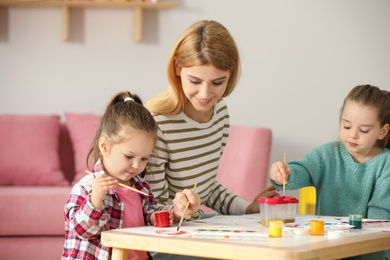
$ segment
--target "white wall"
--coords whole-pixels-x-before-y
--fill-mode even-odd
[[[164,88],[168,84],[165,76],[168,56],[177,38],[192,23],[201,19],[212,19],[223,23],[230,31],[238,44],[242,58],[242,75],[236,90],[228,99],[232,124],[264,126],[273,129],[273,147],[271,161],[282,160],[285,151],[289,160],[298,159],[315,146],[336,139],[338,135],[338,112],[345,96],[355,85],[370,83],[390,91],[390,0],[334,0],[320,1],[306,0],[284,1],[247,0],[243,1],[219,0],[180,0],[178,7],[167,10],[144,12],[144,40],[139,43],[133,42],[133,11],[122,9],[71,9],[71,39],[67,42],[62,41],[62,14],[60,8],[0,8],[0,113],[42,113],[85,112],[102,113],[109,98],[118,91],[129,90],[138,93],[146,101]]]

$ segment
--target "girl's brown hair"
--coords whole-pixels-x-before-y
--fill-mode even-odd
[[[233,38],[227,29],[222,25],[215,21],[203,20],[193,24],[180,36],[172,50],[168,63],[167,75],[170,86],[161,93],[146,103],[146,106],[151,112],[160,113],[167,115],[178,114],[182,112],[187,99],[184,94],[180,77],[176,73],[176,63],[179,70],[183,68],[188,68],[193,66],[208,65],[212,65],[221,70],[225,71],[229,71],[230,75],[226,90],[222,97],[226,97],[231,94],[235,87],[240,73],[240,59],[238,49]]]
[[[352,89],[345,99],[342,107],[340,113],[340,117],[344,109],[345,103],[348,101],[356,102],[362,106],[372,107],[378,111],[378,120],[381,127],[385,126],[386,124],[390,124],[390,91],[380,90],[378,87],[370,85],[359,85]],[[387,134],[382,140],[377,141],[376,145],[380,147],[385,147],[390,149],[390,130]]]
[[[93,165],[102,157],[99,147],[99,140],[102,136],[106,137],[111,145],[120,143],[127,140],[133,131],[140,130],[144,131],[152,137],[156,143],[157,137],[157,125],[154,119],[148,110],[144,107],[140,98],[136,95],[129,92],[120,92],[111,99],[106,108],[105,112],[101,118],[91,147],[87,157],[87,165],[89,169],[88,162],[93,153]],[[144,177],[144,171],[140,176]],[[131,99],[125,101],[126,97]]]

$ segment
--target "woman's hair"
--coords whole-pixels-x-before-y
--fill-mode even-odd
[[[240,73],[240,59],[238,50],[235,41],[227,29],[218,22],[214,21],[203,20],[193,24],[180,36],[172,50],[168,63],[167,73],[169,85],[164,91],[146,103],[146,107],[152,112],[160,113],[168,115],[177,114],[181,113],[187,100],[182,87],[181,78],[176,73],[176,63],[178,69],[187,68],[194,66],[211,65],[220,70],[229,71],[230,75],[225,92],[222,97],[226,97],[231,94],[235,87]]]
[[[366,106],[377,110],[378,114],[378,120],[381,127],[385,126],[386,124],[390,124],[390,91],[380,90],[378,87],[370,85],[359,85],[352,89],[349,93],[345,99],[342,107],[340,111],[340,118],[343,112],[344,108],[347,101],[351,101],[359,104],[362,106]],[[390,130],[387,134],[382,140],[377,141],[376,145],[380,147],[386,147],[390,149]]]
[[[100,159],[102,159],[102,155],[99,148],[99,139],[103,136],[107,138],[110,145],[118,144],[124,141],[127,141],[133,132],[139,130],[144,131],[152,137],[156,143],[157,137],[157,125],[154,119],[148,110],[144,107],[140,98],[136,95],[129,92],[120,92],[111,99],[106,108],[105,112],[101,118],[90,150],[87,157],[87,165],[89,169],[88,161],[90,157],[93,153],[93,165]]]

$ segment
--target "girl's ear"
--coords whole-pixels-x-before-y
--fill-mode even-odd
[[[104,156],[108,155],[109,150],[108,147],[108,139],[105,137],[100,137],[99,140],[99,149],[103,157],[106,157]]]
[[[379,134],[378,140],[383,140],[381,139],[385,138],[388,133],[390,128],[389,123],[388,123],[384,125],[381,130],[380,135]]]
[[[174,59],[175,68],[175,72],[178,77],[180,77],[181,70],[180,70],[176,57]]]

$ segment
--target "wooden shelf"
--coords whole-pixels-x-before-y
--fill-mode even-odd
[[[63,40],[66,41],[69,39],[69,12],[70,8],[110,8],[133,9],[134,15],[134,39],[137,43],[142,40],[142,29],[143,9],[150,9],[155,10],[162,9],[166,9],[173,8],[179,4],[175,2],[156,2],[158,3],[143,2],[139,0],[127,1],[120,0],[112,1],[90,1],[86,0],[82,1],[56,0],[30,0],[32,1],[24,0],[0,0],[0,6],[25,7],[49,7],[62,8],[63,18]]]

